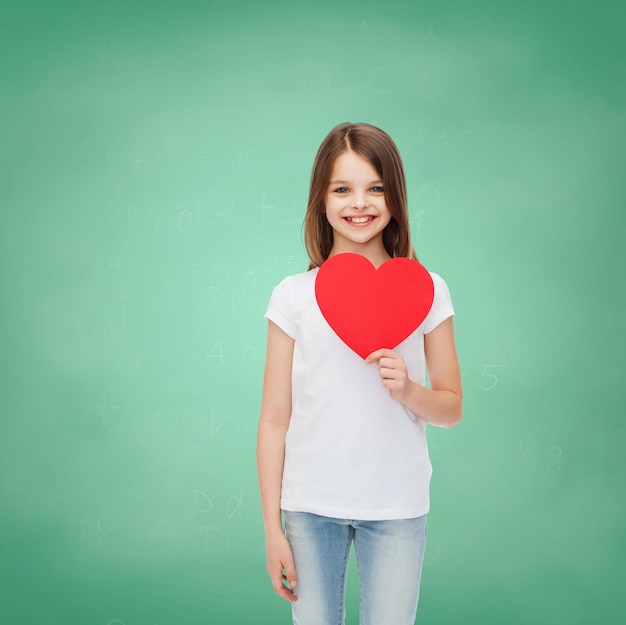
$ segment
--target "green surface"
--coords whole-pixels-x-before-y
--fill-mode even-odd
[[[422,263],[448,280],[457,312],[456,328],[465,392],[464,422],[452,430],[429,429],[434,469],[428,550],[417,622],[450,625],[547,625],[624,622],[623,573],[626,545],[624,458],[625,219],[624,6],[617,2],[400,2],[95,2],[9,2],[0,9],[0,214],[1,567],[0,620],[5,623],[107,625],[288,624],[289,608],[274,596],[264,570],[264,550],[254,457],[265,341],[264,312],[271,288],[284,276],[307,268],[300,234],[313,156],[327,131],[342,120],[379,124],[396,140],[407,167],[413,236]],[[348,623],[356,624],[356,580],[351,578]]]

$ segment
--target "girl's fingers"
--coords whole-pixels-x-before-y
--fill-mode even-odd
[[[369,354],[365,360],[366,364],[371,364],[378,361],[383,357],[393,356],[395,354],[391,349],[383,348]]]
[[[401,361],[398,359],[394,359],[387,357],[385,358],[381,358],[378,363],[380,369],[381,368],[394,368],[399,365]]]
[[[381,359],[379,362],[379,370],[382,374],[383,371],[388,372],[394,371],[400,373],[406,371],[406,367],[403,360],[399,359],[395,360],[389,359]]]
[[[293,562],[290,562],[285,565],[283,578],[287,581],[289,588],[293,589],[297,585],[296,572],[294,567]]]
[[[296,585],[296,580],[295,571],[292,566],[290,567],[286,567],[281,577],[285,583],[281,583],[281,587],[278,592],[281,597],[288,601],[293,602],[298,599],[293,591]]]
[[[385,367],[386,368],[380,368],[379,372],[381,376],[383,379],[394,378],[397,376],[397,371],[394,369],[389,368]]]
[[[275,593],[277,594],[286,601],[293,602],[297,600],[297,598],[292,589],[283,583],[282,579],[283,580],[287,581],[287,576],[284,574],[281,575],[282,580],[273,585]]]

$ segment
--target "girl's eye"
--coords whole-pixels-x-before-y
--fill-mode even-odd
[[[348,188],[346,187],[340,187],[334,190],[336,191],[334,192],[339,193],[346,193],[348,192]]]
[[[375,186],[373,187],[372,187],[371,191],[375,193],[383,193],[384,191],[382,186]]]

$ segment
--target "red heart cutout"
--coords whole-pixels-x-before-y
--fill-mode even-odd
[[[343,253],[331,257],[323,263],[318,272],[315,284],[316,299],[323,316],[342,341],[364,359],[371,353],[381,348],[394,348],[416,330],[430,312],[434,297],[434,284],[428,271],[417,261],[406,258],[393,258],[383,263],[377,270],[367,258],[358,254]]]

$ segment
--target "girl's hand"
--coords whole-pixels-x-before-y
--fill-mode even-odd
[[[284,535],[281,532],[274,537],[267,539],[266,550],[266,566],[275,592],[283,599],[290,602],[294,602],[298,599],[293,591],[297,583],[296,575],[292,553],[289,543]]]
[[[383,386],[389,390],[391,398],[404,404],[406,399],[411,382],[408,376],[407,368],[403,358],[401,355],[389,349],[379,349],[368,356],[365,361],[368,364],[377,363]]]

